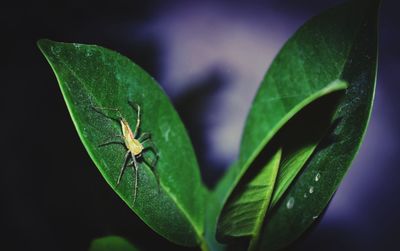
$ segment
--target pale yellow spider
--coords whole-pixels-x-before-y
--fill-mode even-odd
[[[124,161],[119,174],[117,182],[117,187],[120,182],[124,172],[127,166],[132,166],[135,172],[135,176],[134,195],[133,205],[135,204],[137,192],[138,182],[138,161],[142,160],[151,167],[158,181],[158,177],[155,171],[155,167],[159,157],[158,152],[155,146],[151,140],[151,134],[146,132],[143,133],[137,138],[140,128],[140,122],[141,110],[139,105],[135,103],[128,102],[131,107],[137,111],[137,117],[136,126],[133,133],[131,129],[127,120],[124,118],[119,110],[115,108],[97,107],[92,106],[94,110],[106,117],[117,122],[121,124],[122,135],[118,134],[114,136],[123,139],[123,142],[114,140],[108,141],[103,143],[99,145],[99,147],[104,146],[111,144],[120,144],[124,146],[127,150],[125,156]],[[143,153],[148,150],[152,151],[155,155],[155,157],[151,163],[146,159]],[[118,117],[112,117],[102,112],[105,110],[109,110],[117,112]],[[133,160],[127,164],[129,157]]]

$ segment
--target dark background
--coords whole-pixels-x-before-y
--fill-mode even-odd
[[[188,129],[196,149],[205,181],[212,187],[236,156],[242,127],[254,93],[269,64],[284,42],[305,20],[340,1],[280,0],[260,1],[129,1],[85,2],[73,1],[45,1],[2,3],[0,8],[2,29],[1,78],[1,153],[2,159],[0,179],[0,243],[2,250],[86,250],[91,239],[110,234],[128,236],[138,246],[156,250],[159,242],[163,250],[176,250],[180,249],[149,230],[128,208],[106,184],[94,166],[79,140],[68,114],[54,75],[35,44],[39,38],[48,38],[60,41],[98,44],[116,50],[129,57],[156,78],[171,97]],[[395,250],[400,236],[400,191],[399,117],[399,89],[400,46],[398,1],[383,1],[380,18],[379,68],[376,99],[369,128],[360,152],[318,226],[305,237],[289,250]]]

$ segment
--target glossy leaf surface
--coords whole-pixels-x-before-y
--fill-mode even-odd
[[[309,27],[307,32],[317,34],[325,34],[327,28],[321,27],[318,23],[330,23],[329,29],[332,34],[347,33],[346,37],[342,43],[352,45],[346,59],[346,63],[341,72],[341,78],[348,82],[349,86],[343,99],[335,110],[333,127],[330,132],[322,141],[316,152],[306,164],[303,171],[293,183],[287,192],[285,198],[274,210],[270,216],[269,223],[264,231],[263,241],[260,245],[261,249],[278,250],[295,240],[316,220],[329,202],[347,171],[359,148],[369,121],[375,90],[377,63],[377,13],[380,1],[355,1],[334,9],[321,16],[319,20],[315,20],[313,26]],[[288,210],[285,204],[292,198],[296,201],[293,208]],[[306,192],[310,196],[303,196]],[[314,38],[310,35],[310,41]]]
[[[149,226],[158,233],[171,241],[183,245],[190,246],[201,245],[204,228],[204,194],[205,189],[201,181],[197,162],[192,146],[185,129],[181,121],[168,98],[153,78],[127,58],[113,51],[94,45],[71,44],[55,42],[48,40],[40,40],[38,45],[54,70],[69,111],[83,144],[97,167],[107,182],[136,214]],[[133,204],[135,174],[131,167],[127,168],[118,187],[116,185],[120,169],[123,164],[126,148],[119,144],[109,144],[99,146],[110,139],[121,140],[114,135],[121,135],[121,126],[118,122],[108,118],[118,116],[114,110],[103,110],[104,115],[92,107],[104,107],[118,109],[123,117],[128,121],[130,127],[134,130],[137,118],[136,111],[127,103],[130,101],[139,104],[142,111],[140,133],[149,132],[159,155],[159,160],[154,170],[143,161],[139,159],[137,198],[135,204]],[[151,152],[146,152],[143,156],[154,159],[155,155]]]
[[[264,220],[271,199],[276,177],[278,172],[282,153],[281,149],[277,150],[273,149],[272,153],[268,153],[266,165],[261,167],[261,170],[252,173],[243,179],[230,198],[223,210],[221,221],[218,227],[223,229],[224,236],[219,238],[230,237],[256,236],[260,230]],[[218,232],[222,232],[220,229]]]
[[[287,42],[273,62],[258,92],[248,117],[242,139],[239,159],[234,168],[229,171],[221,186],[226,188],[225,201],[247,173],[251,171],[255,162],[264,149],[274,140],[280,137],[282,128],[289,127],[293,134],[300,136],[293,139],[296,143],[288,147],[289,141],[281,140],[282,160],[274,192],[273,207],[268,214],[261,232],[257,250],[278,250],[288,245],[300,236],[315,220],[329,202],[350,165],[359,147],[369,119],[375,89],[377,48],[376,35],[378,1],[353,1],[332,9],[312,19],[299,29],[293,37]],[[347,89],[337,98],[330,96],[317,101],[316,95],[337,81],[349,83]],[[313,130],[305,134],[301,127],[297,129],[289,125],[294,118],[305,128],[314,128],[315,120],[329,121],[311,144],[306,140],[314,135]],[[311,111],[300,111],[307,106]],[[315,102],[322,102],[316,107]]]
[[[218,225],[218,239],[222,240],[237,237],[252,237],[251,245],[255,248],[261,229],[265,222],[266,213],[270,207],[276,203],[283,194],[291,182],[299,172],[314,150],[324,134],[328,131],[332,117],[332,110],[336,107],[337,101],[343,94],[343,89],[347,86],[345,82],[339,81],[335,81],[324,89],[313,95],[311,100],[313,102],[304,107],[293,117],[285,124],[254,161],[240,181],[226,203],[220,217]],[[312,126],[305,126],[308,121],[313,121]],[[318,114],[324,115],[316,118]]]

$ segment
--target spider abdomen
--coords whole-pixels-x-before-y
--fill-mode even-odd
[[[143,145],[138,141],[140,140],[135,139],[134,133],[132,131],[128,123],[125,119],[121,119],[121,125],[124,138],[124,142],[127,148],[132,154],[136,156],[141,154],[143,150]]]
[[[143,147],[143,146],[138,140],[133,138],[134,139],[129,139],[129,140],[125,142],[126,146],[129,150],[132,153],[136,156],[142,153]]]

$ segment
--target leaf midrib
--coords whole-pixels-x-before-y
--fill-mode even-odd
[[[271,161],[272,161],[274,165],[269,168],[274,168],[274,181],[272,185],[271,183],[272,189],[271,187],[272,190],[270,194],[269,193],[269,198],[265,199],[259,214],[257,215],[257,219],[255,223],[256,225],[254,229],[254,234],[251,238],[248,251],[249,250],[255,250],[257,246],[260,235],[260,232],[262,228],[264,220],[270,205],[273,198],[274,190],[277,177],[282,158],[282,149],[280,148],[276,154],[272,157]],[[269,163],[265,164],[268,165]],[[277,158],[279,159],[274,159]]]

